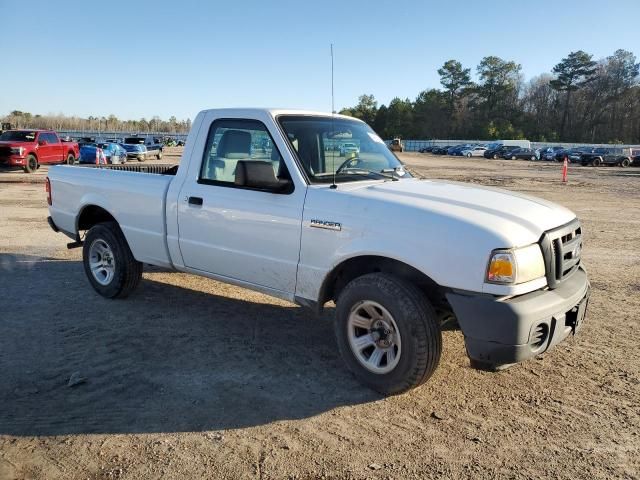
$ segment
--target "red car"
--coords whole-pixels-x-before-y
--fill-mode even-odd
[[[34,130],[8,130],[0,135],[0,166],[13,167],[22,167],[26,173],[34,173],[40,165],[65,163],[73,164],[79,156],[79,145],[75,142],[62,142],[56,132],[48,130]]]

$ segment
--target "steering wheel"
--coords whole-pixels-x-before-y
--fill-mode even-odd
[[[361,162],[361,160],[357,155],[355,156],[347,159],[340,165],[336,171],[336,174],[340,173],[343,170],[347,168],[354,168],[358,166]]]

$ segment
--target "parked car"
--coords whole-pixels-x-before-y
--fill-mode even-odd
[[[469,144],[464,144],[462,145],[458,145],[451,148],[447,153],[452,156],[461,156],[463,150],[468,149],[473,147],[473,145]]]
[[[359,154],[360,152],[360,148],[354,143],[342,143],[339,148],[339,155],[341,156],[345,156],[351,153],[354,153]]]
[[[555,154],[559,152],[564,150],[564,147],[558,146],[551,146],[553,147],[548,147],[542,151],[540,153],[540,158],[541,160],[550,161],[554,161],[555,159]]]
[[[511,146],[499,145],[492,148],[488,147],[483,154],[484,158],[490,159],[494,159],[503,158],[505,154],[514,150],[520,147],[515,146]]]
[[[0,134],[0,166],[11,167],[19,167],[28,173],[34,173],[40,165],[65,163],[73,164],[79,156],[79,147],[77,142],[62,142],[55,131],[47,130],[9,130]]]
[[[433,148],[432,151],[433,154],[441,155],[446,154],[448,149],[452,147],[448,145],[445,146],[438,146]]]
[[[556,152],[554,157],[556,161],[561,162],[566,158],[568,159],[568,163],[581,163],[581,156],[586,153],[592,153],[596,148],[588,146],[584,146],[582,147],[575,147],[562,150]]]
[[[537,154],[535,150],[530,148],[515,148],[508,151],[503,152],[503,158],[512,160],[521,159],[531,160],[532,161],[537,160]]]
[[[434,148],[434,146],[427,146],[422,148],[418,151],[421,153],[431,153]]]
[[[128,159],[135,159],[140,162],[144,162],[147,158],[148,152],[146,147],[144,143],[144,138],[138,137],[126,137],[122,146],[127,152]]]
[[[476,147],[471,147],[463,150],[462,149],[461,154],[466,157],[480,157],[484,155],[484,153],[487,149],[486,147],[482,146],[474,146]]]
[[[168,168],[163,174],[134,174],[122,171],[52,167],[47,182],[50,227],[74,239],[68,247],[82,246],[84,269],[92,289],[105,298],[122,298],[131,294],[140,282],[145,263],[217,279],[282,298],[321,312],[326,302],[335,301],[335,336],[344,362],[360,381],[383,394],[397,394],[425,383],[438,366],[442,347],[441,324],[454,315],[463,333],[467,353],[476,368],[495,369],[539,355],[579,331],[584,322],[591,287],[582,264],[583,239],[581,224],[572,211],[548,201],[498,189],[413,177],[366,123],[351,117],[286,110],[226,109],[203,111],[196,116],[188,141],[191,147],[177,167]],[[350,131],[367,155],[362,158],[346,158],[335,172],[323,155],[323,139],[336,130]],[[251,153],[252,140],[265,134],[276,140],[271,154]]]
[[[631,148],[616,148],[597,148],[592,151],[594,152],[583,153],[580,158],[580,163],[584,166],[589,165],[597,167],[603,165],[617,165],[621,167],[627,167],[631,165],[632,161]]]
[[[86,164],[102,163],[107,164],[124,164],[127,160],[127,151],[120,145],[116,143],[106,142],[98,142],[96,143],[89,143],[83,144],[80,148],[80,159],[79,163]]]

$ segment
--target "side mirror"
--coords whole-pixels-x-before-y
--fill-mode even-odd
[[[251,161],[241,160],[237,162],[234,184],[238,186],[247,187],[277,193],[286,193],[292,190],[293,184],[290,179],[278,179],[275,174],[272,162],[258,161]]]
[[[48,142],[45,140],[39,140],[38,143],[39,146],[43,146],[47,145]]]

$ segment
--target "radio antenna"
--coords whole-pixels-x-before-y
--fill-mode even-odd
[[[333,141],[331,147],[332,148],[331,152],[332,164],[333,178],[332,185],[329,187],[332,189],[336,189],[337,185],[335,181],[336,177],[335,164],[335,137],[334,118],[335,114],[334,93],[334,60],[333,43],[330,44],[331,64],[331,123],[332,135],[334,135]]]

